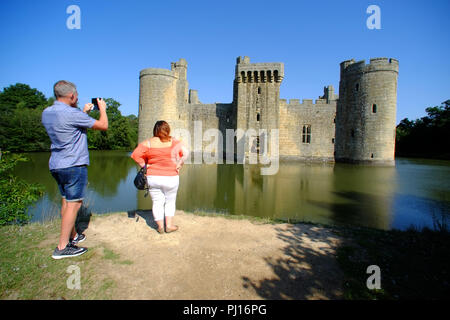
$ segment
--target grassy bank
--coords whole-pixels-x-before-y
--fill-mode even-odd
[[[337,252],[337,260],[344,273],[343,286],[345,299],[441,299],[450,297],[450,283],[448,269],[450,261],[450,233],[442,228],[438,231],[429,230],[385,231],[359,227],[343,227],[316,225],[327,228],[345,240]],[[34,223],[23,226],[6,226],[0,228],[0,299],[114,299],[114,290],[117,284],[113,280],[98,276],[98,271],[107,264],[127,266],[132,265],[132,261],[123,260],[118,254],[103,244],[91,247],[86,254],[73,259],[53,260],[50,255],[56,245],[59,233],[60,219],[55,219],[44,223]],[[230,219],[245,219],[257,224],[275,224],[289,221],[245,216],[237,216],[206,212],[185,213],[203,216],[218,216]],[[80,266],[83,290],[71,290],[67,288],[66,282],[70,275],[67,270],[70,265]],[[381,271],[381,290],[370,290],[365,286],[369,275],[366,271],[369,265],[377,265]],[[112,214],[106,215],[93,215],[91,220],[106,218]],[[289,223],[299,223],[290,219]]]
[[[69,259],[55,260],[50,257],[57,244],[60,228],[60,219],[55,219],[44,223],[32,223],[22,226],[5,226],[0,228],[0,241],[1,245],[0,256],[0,299],[49,299],[54,300],[77,299],[113,299],[111,293],[115,283],[109,279],[95,279],[90,276],[94,268],[98,268],[104,261],[122,262],[114,252],[104,247],[90,247],[87,253],[75,259]],[[82,271],[80,275],[83,290],[69,289],[67,285],[67,279],[74,273],[69,273],[67,268],[72,265],[78,266]]]

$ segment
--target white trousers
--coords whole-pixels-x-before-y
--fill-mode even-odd
[[[179,184],[179,176],[155,176],[149,175],[147,177],[149,188],[149,190],[153,204],[152,209],[154,220],[157,221],[164,219],[164,216],[169,217],[174,216],[175,213],[177,192]]]

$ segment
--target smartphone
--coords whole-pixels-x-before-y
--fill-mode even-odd
[[[102,99],[100,98],[92,98],[91,100],[92,102],[90,103],[94,104],[94,107],[91,109],[92,111],[99,110],[98,101],[97,99]]]

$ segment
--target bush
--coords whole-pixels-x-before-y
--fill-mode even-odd
[[[3,156],[0,152],[0,226],[14,224],[25,224],[32,218],[27,213],[27,207],[40,198],[44,192],[44,188],[38,184],[31,184],[19,179],[12,174],[12,169],[16,166],[18,162],[29,160],[22,155],[12,154],[4,151]]]

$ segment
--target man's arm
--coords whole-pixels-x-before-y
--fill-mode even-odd
[[[97,119],[91,128],[91,129],[98,130],[106,131],[108,128],[108,118],[106,112],[106,104],[104,100],[99,98],[97,99],[99,108],[100,116],[98,121]],[[83,110],[86,114],[91,109],[93,105],[91,104],[86,104]]]

